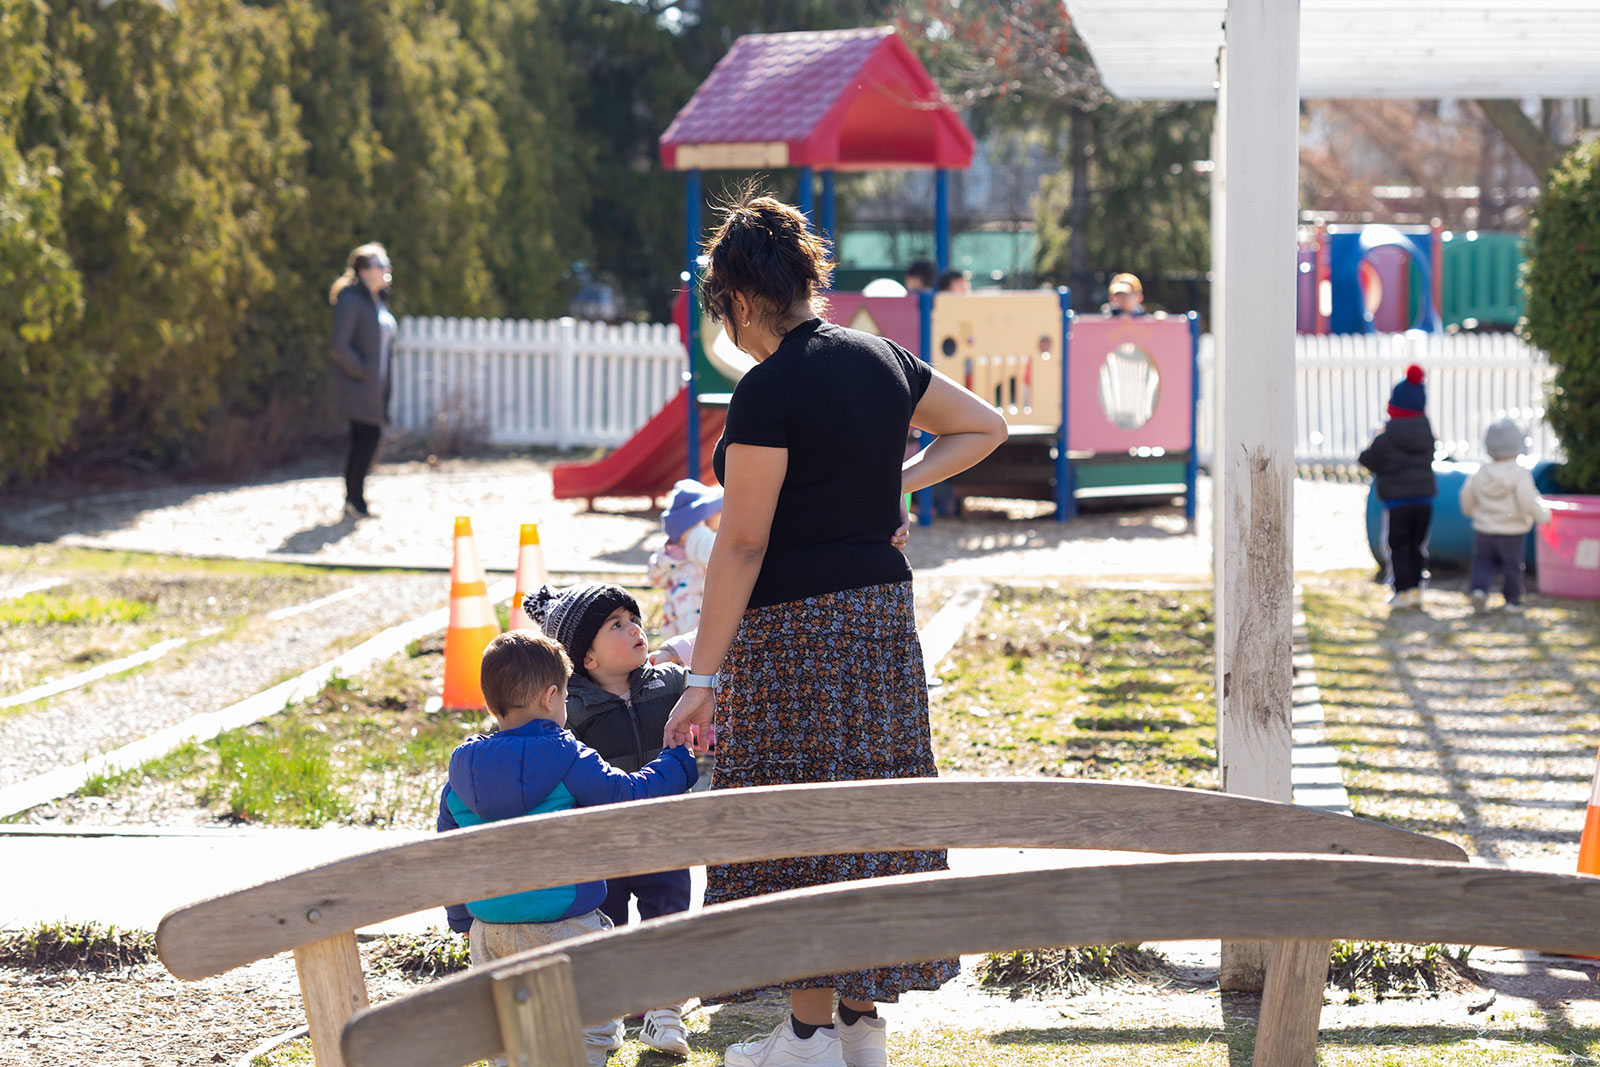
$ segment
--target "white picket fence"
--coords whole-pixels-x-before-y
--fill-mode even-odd
[[[402,320],[395,350],[393,427],[400,432],[467,431],[495,445],[613,446],[624,442],[681,388],[685,353],[675,324],[610,325],[570,320],[537,321],[407,317]],[[1509,334],[1420,334],[1298,335],[1296,339],[1296,460],[1302,463],[1352,463],[1383,421],[1389,392],[1412,362],[1427,370],[1428,413],[1444,454],[1460,460],[1483,460],[1482,433],[1493,420],[1510,415],[1525,425],[1534,457],[1560,459],[1559,444],[1544,418],[1544,395],[1553,370],[1543,353]],[[1201,337],[1199,443],[1203,463],[1212,453],[1213,338]]]
[[[1530,454],[1536,458],[1560,459],[1559,443],[1545,420],[1545,389],[1554,370],[1543,353],[1510,334],[1422,334],[1296,335],[1296,461],[1311,464],[1352,464],[1385,420],[1389,393],[1412,362],[1426,370],[1427,412],[1444,457],[1466,461],[1484,461],[1483,434],[1489,424],[1508,415],[1520,421],[1531,439]],[[1214,432],[1208,397],[1213,396],[1214,344],[1210,334],[1202,336],[1200,352],[1201,396],[1198,435],[1202,462],[1209,462]]]
[[[603,324],[566,319],[546,321],[405,317],[400,323],[394,353],[393,430],[412,433],[450,432],[471,434],[497,446],[551,445],[559,448],[613,446],[624,442],[681,388],[686,355],[675,324]]]

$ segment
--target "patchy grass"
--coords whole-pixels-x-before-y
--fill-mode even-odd
[[[1479,985],[1476,974],[1467,964],[1472,946],[1412,945],[1385,942],[1335,941],[1330,956],[1329,984],[1357,998],[1362,994],[1371,994],[1380,1000],[1398,997],[1437,996],[1442,991],[1456,992]]]
[[[0,966],[49,971],[70,970],[97,972],[125,970],[156,958],[154,936],[146,931],[125,930],[92,922],[84,923],[46,923],[24,931],[0,934]]]
[[[79,793],[139,801],[141,793],[173,794],[206,811],[213,820],[271,826],[316,827],[331,825],[432,828],[436,814],[438,790],[451,751],[463,738],[488,726],[484,713],[427,712],[427,699],[437,692],[442,673],[442,656],[424,649],[418,656],[391,661],[356,679],[335,675],[316,696],[256,723],[199,744],[191,743],[138,767],[96,776]]]
[[[1015,1000],[1026,996],[1040,997],[1076,996],[1105,985],[1150,982],[1172,984],[1178,980],[1178,972],[1161,953],[1136,944],[1069,947],[988,954],[976,967],[980,987],[1007,994]]]
[[[375,963],[412,978],[438,978],[466,970],[471,962],[467,938],[448,932],[432,932],[418,935],[398,935],[382,938],[372,954]]]
[[[1424,611],[1391,611],[1384,602],[1385,590],[1356,575],[1318,575],[1305,579],[1304,602],[1329,741],[1338,750],[1354,813],[1455,842],[1475,854],[1506,860],[1572,855],[1594,766],[1594,737],[1600,733],[1600,604],[1530,596],[1526,615],[1472,614],[1463,590],[1428,589]]]
[[[106,625],[121,622],[137,622],[152,610],[153,603],[142,600],[132,600],[116,597],[58,595],[45,590],[0,602],[0,626],[22,627]]]
[[[200,744],[188,744],[163,757],[134,768],[94,775],[76,795],[122,799],[139,808],[187,805],[197,810],[195,822],[219,821],[267,826],[310,827],[353,825],[432,830],[449,755],[468,735],[492,730],[492,719],[483,711],[428,711],[429,698],[439,694],[443,670],[443,637],[436,635],[412,642],[405,653],[357,677],[332,676],[316,696],[251,725]],[[640,597],[642,607],[659,604],[659,591]]]
[[[204,560],[123,552],[103,552],[45,547],[26,549],[0,546],[0,571],[14,571],[23,577],[61,576],[69,579],[66,585],[0,602],[0,693],[16,692],[140,650],[166,639],[215,628],[227,637],[267,611],[311,600],[350,583],[350,573],[283,564]]]
[[[1028,774],[1134,779],[1162,784],[1216,787],[1215,713],[1213,704],[1210,595],[1203,592],[1161,592],[1082,589],[1049,586],[999,586],[971,631],[942,666],[942,684],[932,692],[931,721],[935,750],[942,771],[989,776]]]

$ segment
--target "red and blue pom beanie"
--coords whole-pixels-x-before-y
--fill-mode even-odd
[[[1388,406],[1389,416],[1394,417],[1403,417],[1421,415],[1426,409],[1426,391],[1424,385],[1424,371],[1420,366],[1413,364],[1408,367],[1404,378],[1394,386]]]

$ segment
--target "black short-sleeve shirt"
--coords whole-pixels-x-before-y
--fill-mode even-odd
[[[888,339],[811,319],[790,331],[772,355],[749,371],[736,386],[729,405],[724,432],[713,457],[717,479],[725,481],[725,451],[728,443],[788,449],[787,469],[774,514],[766,555],[749,604],[758,607],[911,578],[909,564],[889,540],[899,521],[901,472],[912,413],[932,380],[931,367]]]

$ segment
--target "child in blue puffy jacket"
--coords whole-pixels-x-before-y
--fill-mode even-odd
[[[483,694],[499,728],[491,735],[474,737],[458,747],[450,757],[448,781],[442,792],[438,829],[444,831],[515,817],[683,793],[697,780],[696,760],[684,746],[666,749],[633,775],[615,769],[565,729],[570,662],[560,644],[541,634],[516,630],[497,636],[485,650],[481,672]],[[527,949],[611,928],[612,923],[600,909],[606,895],[606,883],[597,881],[487,898],[447,908],[451,930],[468,933],[472,965],[477,966]],[[599,1067],[623,1039],[621,1019],[584,1030],[590,1067]]]

